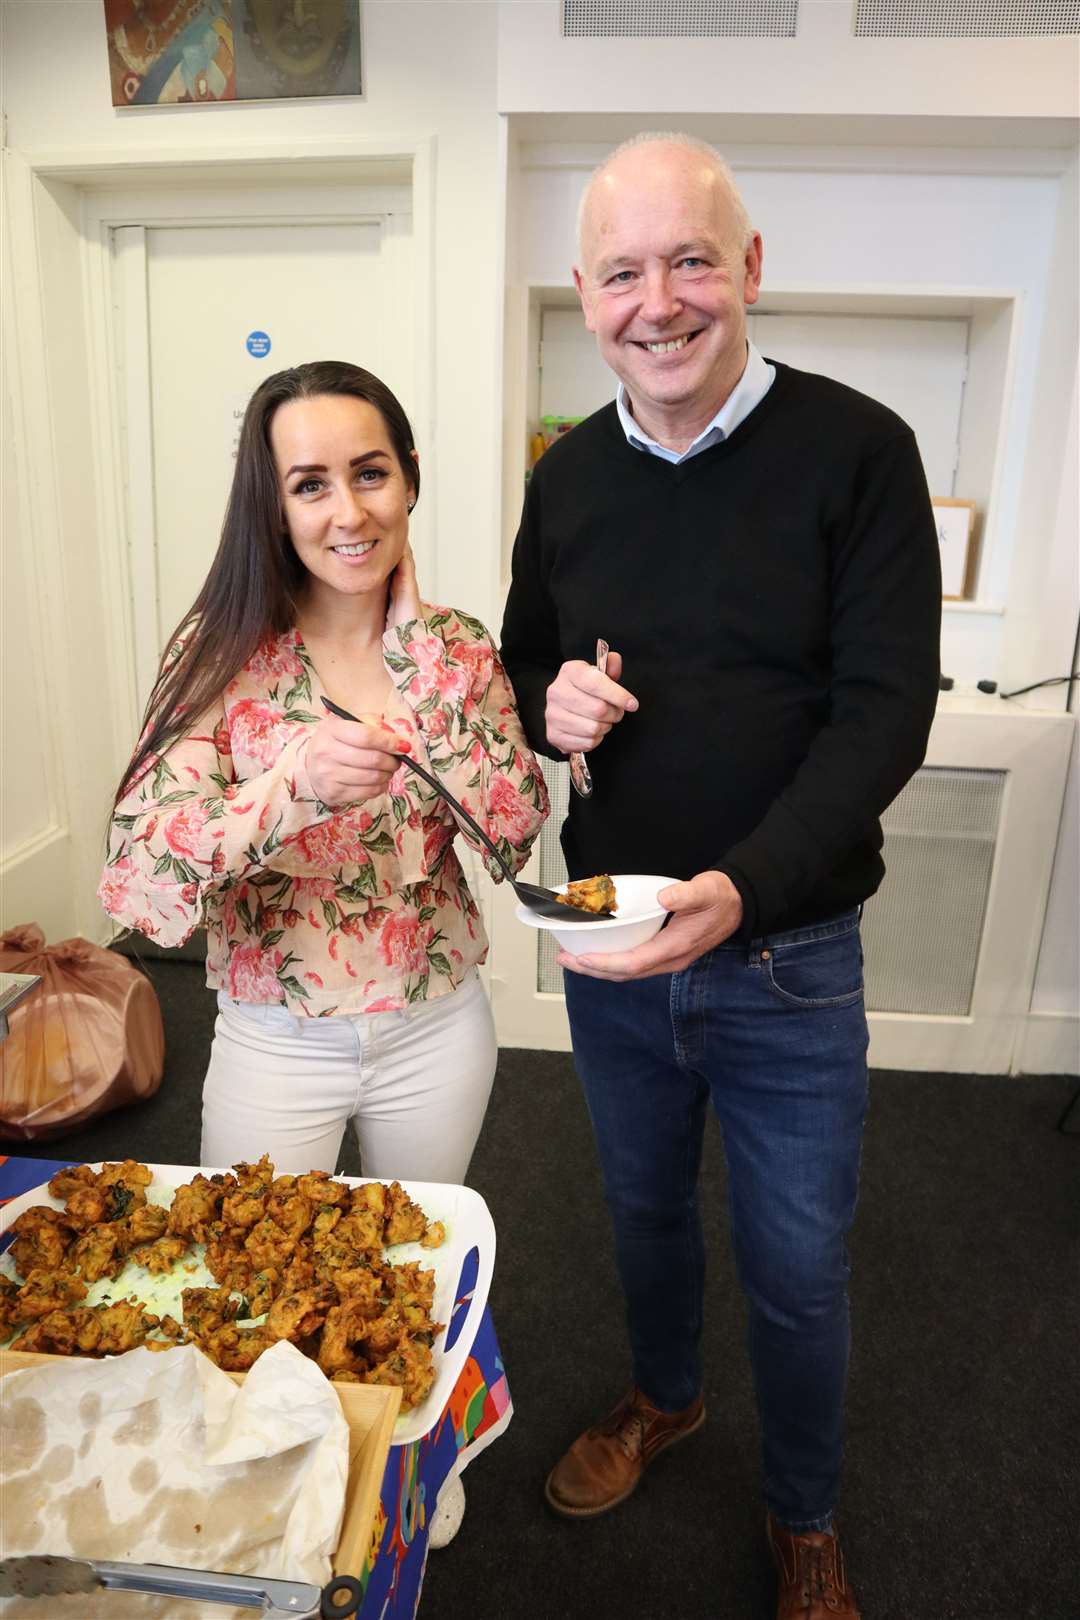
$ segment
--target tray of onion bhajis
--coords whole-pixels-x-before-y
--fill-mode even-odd
[[[330,1380],[397,1385],[402,1391],[394,1444],[418,1439],[438,1420],[468,1356],[490,1284],[495,1250],[494,1226],[484,1200],[468,1187],[436,1183],[367,1181],[320,1172],[279,1176],[265,1157],[224,1171],[126,1161],[70,1167],[0,1209],[0,1232],[12,1237],[0,1260],[0,1344],[14,1351],[104,1358],[140,1346],[165,1353],[175,1344],[193,1343],[224,1371],[245,1372],[265,1349],[284,1337],[311,1356]],[[462,1307],[468,1314],[446,1349],[446,1330],[458,1301],[463,1262],[474,1247],[479,1258],[475,1285]]]

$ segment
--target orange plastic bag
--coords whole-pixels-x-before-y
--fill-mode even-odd
[[[41,975],[42,982],[8,1014],[9,1034],[0,1043],[0,1138],[31,1139],[60,1134],[92,1117],[155,1093],[163,1075],[164,1035],[159,1003],[151,983],[123,957],[77,937],[47,947],[40,927],[31,923],[0,935],[0,971]]]

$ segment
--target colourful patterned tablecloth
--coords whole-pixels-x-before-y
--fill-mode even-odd
[[[366,1590],[358,1620],[413,1620],[418,1608],[427,1558],[429,1526],[439,1491],[506,1428],[513,1410],[490,1310],[486,1307],[480,1318],[471,1352],[447,1405],[429,1432],[415,1443],[390,1447],[371,1543],[363,1571],[355,1572]],[[43,1183],[68,1162],[0,1155],[0,1205]],[[474,1248],[465,1261],[446,1342],[449,1349],[460,1331],[477,1273],[477,1254]]]

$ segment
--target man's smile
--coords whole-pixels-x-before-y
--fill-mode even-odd
[[[687,347],[699,334],[701,329],[692,332],[682,334],[675,338],[660,340],[631,340],[633,345],[655,355],[678,352]]]

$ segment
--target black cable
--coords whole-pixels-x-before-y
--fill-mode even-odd
[[[1080,671],[1058,677],[1048,678],[1009,692],[1002,692],[998,695],[1003,699],[1010,699],[1044,687],[1080,681]]]

